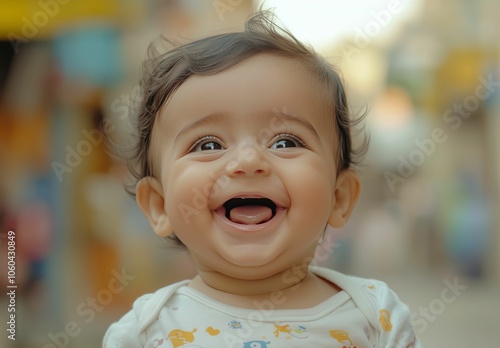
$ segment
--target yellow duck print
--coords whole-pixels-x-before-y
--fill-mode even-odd
[[[379,321],[383,330],[387,332],[391,331],[392,327],[392,324],[390,320],[390,313],[389,311],[385,309],[381,309],[380,312],[380,314]]]
[[[344,343],[347,341],[349,342],[349,346],[345,346],[344,344],[343,348],[349,348],[347,347],[355,348],[357,348],[356,347],[350,338],[348,332],[343,330],[330,330],[329,332],[331,337],[335,339],[340,343]]]
[[[290,326],[289,324],[283,325],[279,325],[279,323],[274,323],[275,329],[274,333],[275,337],[279,337],[280,332],[283,333],[288,333],[288,335],[291,331]]]
[[[194,332],[198,331],[194,328],[193,331],[189,332],[177,329],[171,331],[168,335],[167,339],[170,340],[174,348],[180,347],[188,343],[192,343],[194,340]]]

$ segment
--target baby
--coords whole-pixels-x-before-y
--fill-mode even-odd
[[[409,310],[383,282],[344,275],[335,271],[310,265],[327,225],[338,228],[345,225],[356,203],[360,190],[359,178],[353,166],[364,149],[353,149],[351,143],[351,121],[343,84],[337,73],[318,55],[273,22],[271,14],[260,12],[247,21],[245,31],[208,37],[176,48],[147,62],[143,82],[144,97],[138,123],[138,142],[135,150],[136,201],[158,236],[175,238],[186,247],[197,270],[196,278],[170,285],[136,300],[131,311],[110,327],[104,338],[104,347],[176,347],[253,348],[306,347],[418,347]]]

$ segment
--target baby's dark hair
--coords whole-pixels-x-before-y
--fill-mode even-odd
[[[254,55],[265,53],[296,59],[317,78],[319,87],[325,92],[331,105],[331,115],[338,141],[337,174],[359,162],[359,158],[365,153],[367,146],[366,140],[359,148],[354,149],[351,138],[352,129],[360,122],[362,117],[355,120],[351,118],[345,90],[342,80],[334,68],[313,50],[302,43],[287,30],[275,23],[273,12],[261,11],[252,16],[246,21],[244,31],[215,35],[176,47],[160,55],[153,44],[150,48],[148,57],[143,66],[143,76],[141,81],[142,97],[137,122],[137,137],[129,167],[136,182],[144,177],[156,175],[156,171],[151,160],[150,148],[154,123],[161,108],[190,75],[213,75],[231,67]],[[135,182],[128,193],[135,194]]]

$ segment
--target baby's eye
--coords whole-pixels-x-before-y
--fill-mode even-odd
[[[215,150],[219,150],[223,149],[222,145],[220,143],[215,137],[208,136],[200,139],[194,144],[190,152],[208,151]]]
[[[292,135],[286,134],[288,135],[283,135],[276,141],[272,144],[271,149],[291,148],[292,147],[305,147],[305,145],[303,141],[297,137]]]
[[[222,149],[222,146],[216,142],[214,141],[208,141],[201,144],[196,147],[196,151],[214,150],[218,150]]]

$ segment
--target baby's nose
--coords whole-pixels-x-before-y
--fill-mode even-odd
[[[258,144],[253,140],[247,140],[243,142],[235,149],[236,153],[231,162],[228,164],[227,169],[230,175],[237,176],[269,175],[271,167],[266,157],[265,148]]]

